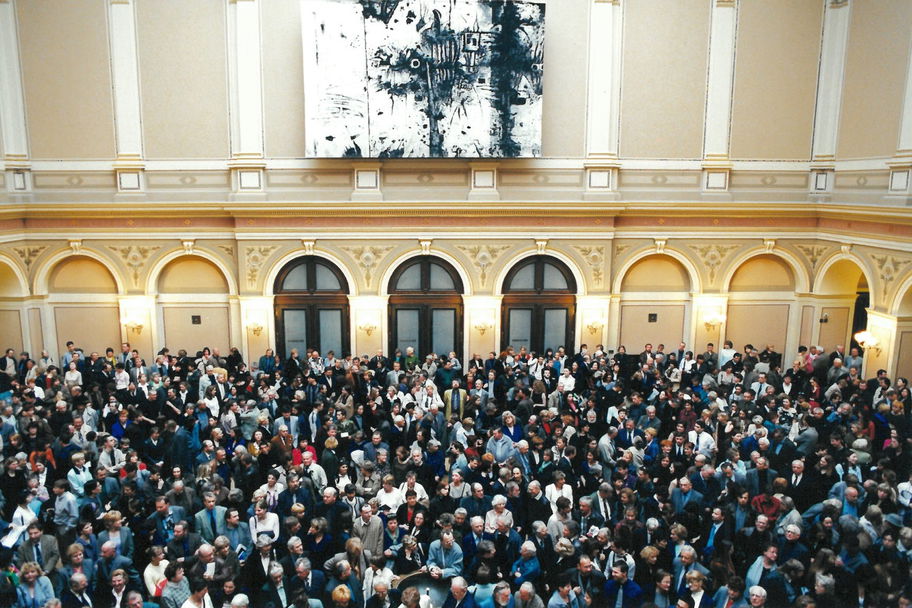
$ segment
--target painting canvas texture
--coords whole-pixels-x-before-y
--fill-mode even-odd
[[[540,156],[545,6],[541,3],[504,0],[301,0],[305,95],[305,130],[308,157],[421,158],[504,158]]]

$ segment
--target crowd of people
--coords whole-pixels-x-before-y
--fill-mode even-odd
[[[596,347],[534,353],[512,348],[462,361],[454,353],[420,356],[412,350],[340,357],[310,349],[281,357],[270,351],[248,366],[238,349],[142,353],[125,344],[89,354],[71,342],[58,359],[8,350],[0,362],[0,438],[2,445],[0,552],[0,605],[21,608],[245,608],[441,608],[691,608],[912,606],[912,432],[912,401],[907,380],[868,370],[858,349],[809,347],[785,356],[774,349],[707,345],[704,352],[647,344],[640,353]]]

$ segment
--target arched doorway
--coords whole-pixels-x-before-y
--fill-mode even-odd
[[[503,288],[501,348],[512,346],[517,350],[523,347],[532,352],[543,353],[549,348],[554,350],[563,345],[568,352],[575,350],[574,335],[577,285],[571,271],[563,262],[551,256],[541,255],[524,259],[511,268],[504,280]]]
[[[464,286],[458,273],[450,263],[436,256],[419,256],[407,260],[394,271],[389,281],[389,353],[401,348],[403,354],[409,346],[421,357],[433,353],[445,355],[452,351],[462,358],[463,331],[463,300]]]
[[[277,351],[285,359],[294,347],[303,355],[308,347],[316,349],[323,355],[330,351],[340,357],[350,353],[349,285],[340,269],[327,260],[316,256],[302,256],[291,261],[280,270],[274,283]]]
[[[819,337],[817,343],[829,350],[838,344],[846,346],[846,353],[850,348],[859,346],[854,342],[854,334],[865,329],[867,325],[867,309],[870,304],[869,284],[862,268],[852,259],[840,259],[828,266],[818,280],[815,293],[824,298],[817,321],[820,325]]]

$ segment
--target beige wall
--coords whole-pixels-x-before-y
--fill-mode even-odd
[[[912,331],[901,331],[898,337],[898,350],[896,368],[896,376],[903,376],[908,378],[912,371]]]
[[[647,2],[626,2],[624,6],[624,43],[620,148],[621,156],[651,158],[700,158],[702,154],[703,124],[711,2],[707,0],[654,0]]]
[[[57,353],[66,352],[65,342],[71,340],[86,352],[97,351],[103,353],[107,347],[113,347],[117,351],[121,340],[119,309],[117,305],[102,305],[80,306],[59,305],[54,307],[53,312],[57,330]]]
[[[589,0],[550,0],[546,7],[545,56],[543,85],[544,91],[542,137],[542,154],[547,157],[578,157],[585,154],[585,132],[587,105],[588,12]]]
[[[737,159],[783,159],[806,160],[810,157],[823,10],[822,2],[795,2],[791,0],[740,0],[738,7],[738,23],[731,134],[731,157]]]
[[[262,31],[269,34],[262,36],[262,63],[263,75],[266,155],[274,157],[304,157],[306,148],[304,104],[304,80],[301,36],[300,0],[272,0],[260,4]]]
[[[746,344],[751,343],[760,350],[766,344],[773,344],[780,353],[785,348],[787,331],[789,320],[789,304],[782,304],[729,303],[726,330],[726,339],[732,340],[735,348],[739,350]]]
[[[683,339],[685,332],[684,322],[685,312],[685,304],[622,304],[621,309],[620,338],[619,344],[625,345],[628,352],[633,353],[640,352],[645,343],[663,343],[669,346]],[[647,321],[649,313],[657,313],[657,320],[654,324]]]
[[[880,0],[851,3],[851,18],[837,153],[838,158],[888,157],[895,153],[898,143],[898,134],[901,117],[901,107],[909,57],[909,40],[912,29],[912,3],[905,0]]]
[[[814,307],[812,306],[803,306],[801,312],[801,322],[799,336],[799,344],[802,345],[809,346],[813,339],[813,327],[815,322]]]
[[[691,288],[689,276],[685,268],[671,257],[663,255],[655,255],[643,259],[634,264],[629,270],[622,281],[622,290],[627,292],[654,291],[688,292]]]
[[[207,346],[211,348],[219,348],[223,355],[227,354],[229,345],[229,315],[228,306],[197,306],[189,305],[167,306],[163,307],[164,330],[165,342],[172,349],[185,348],[188,352],[193,353]],[[192,325],[192,315],[199,315],[201,319],[201,325]]]
[[[32,358],[39,357],[42,350],[46,349],[47,345],[44,338],[41,322],[41,313],[40,309],[35,308],[31,308],[27,310],[31,342],[30,347]]]
[[[153,159],[168,158],[226,158],[229,154],[228,100],[227,96],[226,3],[219,0],[197,0],[190,2],[179,0],[157,0],[137,3],[137,31],[144,140],[146,157]]]
[[[17,1],[21,62],[23,75],[31,157],[38,159],[112,159],[115,155],[112,88],[106,24],[106,2],[72,2],[67,0]]]
[[[228,285],[219,268],[205,259],[187,256],[174,260],[163,269],[158,281],[158,289],[160,293],[218,293],[223,294],[228,292]]]
[[[729,287],[729,291],[792,291],[794,287],[794,278],[791,268],[780,257],[769,255],[762,255],[750,259],[740,266],[734,274]]]
[[[61,261],[52,271],[50,275],[48,289],[50,293],[105,293],[110,294],[117,293],[117,287],[113,277],[107,269],[100,263],[90,258],[82,256],[77,256]]]
[[[24,295],[21,283],[11,268],[5,264],[0,264],[0,297],[11,297]]]
[[[18,353],[25,349],[23,348],[21,315],[18,309],[13,309],[9,310],[0,310],[0,348],[4,349],[13,348]],[[40,356],[40,352],[36,353],[32,353],[32,358],[36,359]]]
[[[821,316],[824,314],[828,315],[828,322],[820,324],[820,331],[817,343],[829,349],[838,344],[846,345],[846,338],[848,334],[851,315],[851,309],[847,307],[825,307],[821,309]]]

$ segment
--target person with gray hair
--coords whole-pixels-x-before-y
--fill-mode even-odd
[[[544,602],[537,594],[534,585],[530,582],[524,582],[513,595],[514,603],[514,608],[545,608]]]
[[[753,608],[762,608],[766,605],[767,591],[762,586],[754,585],[749,588],[748,595],[749,605]]]
[[[250,601],[246,594],[241,593],[238,594],[231,600],[230,605],[231,608],[248,608]]]

